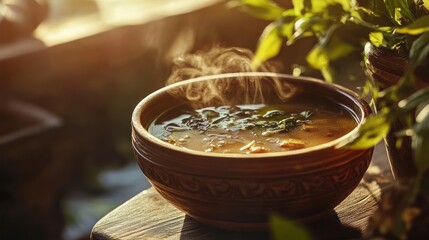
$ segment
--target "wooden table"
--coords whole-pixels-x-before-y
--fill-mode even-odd
[[[238,232],[222,230],[200,224],[174,207],[163,199],[154,189],[151,188],[140,193],[111,212],[101,219],[94,227],[91,234],[91,239],[100,240],[115,239],[119,240],[132,239],[269,239],[269,232]],[[377,208],[377,202],[382,191],[389,186],[393,178],[390,171],[383,143],[379,144],[375,150],[372,162],[364,178],[355,191],[332,211],[313,223],[306,225],[311,233],[319,239],[341,239],[360,238],[363,230],[367,227],[367,220]]]

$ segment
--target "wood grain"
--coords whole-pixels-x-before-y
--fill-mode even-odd
[[[265,239],[269,238],[269,232],[236,232],[217,229],[198,223],[165,201],[154,189],[151,188],[140,193],[111,212],[101,219],[94,227],[91,234],[91,239],[98,240],[114,239],[118,240],[137,239]],[[352,194],[336,207],[334,211],[328,213],[311,223],[305,224],[311,233],[319,239],[336,239],[359,238],[366,227],[368,219],[377,208],[377,202],[383,189],[389,186],[392,178],[383,145],[378,145],[375,150],[371,165],[362,181]]]

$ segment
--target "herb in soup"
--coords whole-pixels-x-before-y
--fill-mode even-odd
[[[174,145],[200,151],[226,153],[260,153],[296,150],[317,145],[331,141],[344,135],[356,127],[356,122],[350,113],[345,109],[334,103],[326,104],[326,100],[321,101],[301,102],[292,101],[284,104],[264,105],[266,104],[211,107],[194,110],[188,107],[177,108],[167,112],[151,124],[149,131],[155,136]]]

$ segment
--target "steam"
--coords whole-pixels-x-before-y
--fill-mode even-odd
[[[232,78],[222,78],[189,84],[173,93],[178,96],[185,96],[190,103],[195,107],[207,106],[236,105],[238,100],[240,104],[249,104],[262,103],[266,102],[267,94],[265,83],[273,85],[277,96],[282,100],[290,99],[296,92],[296,88],[289,83],[273,77],[263,82],[260,76],[241,76]],[[248,72],[252,72],[252,62],[253,54],[250,50],[241,48],[227,48],[215,47],[206,52],[201,51],[194,54],[186,54],[173,61],[172,73],[167,81],[167,85],[181,81],[205,76],[209,76],[226,73]],[[274,65],[264,64],[257,70],[264,72],[276,72],[276,68]]]

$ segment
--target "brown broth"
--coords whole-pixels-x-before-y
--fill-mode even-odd
[[[211,107],[195,110],[187,106],[178,107],[166,112],[157,118],[149,127],[149,132],[158,138],[180,147],[207,152],[230,153],[255,153],[287,151],[315,146],[334,140],[346,134],[356,127],[356,121],[348,110],[341,106],[326,99],[307,96],[294,99],[282,104],[266,104]]]

